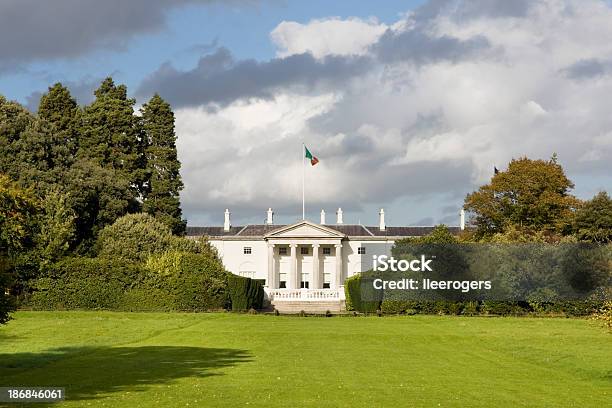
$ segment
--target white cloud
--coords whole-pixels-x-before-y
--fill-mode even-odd
[[[240,99],[220,109],[184,108],[177,111],[177,131],[186,187],[183,202],[191,217],[231,206],[247,216],[262,217],[266,207],[273,206],[287,213],[298,213],[301,186],[300,145],[304,140],[322,162],[306,174],[311,207],[352,207],[353,211],[395,203],[396,212],[395,224],[448,215],[442,207],[459,206],[464,195],[489,178],[494,164],[500,169],[513,157],[547,158],[556,151],[571,178],[576,182],[579,196],[592,190],[581,190],[580,183],[594,177],[612,182],[611,116],[607,102],[612,94],[612,76],[604,71],[582,70],[579,79],[569,76],[567,68],[580,61],[612,61],[612,9],[600,0],[542,0],[532,3],[525,16],[457,18],[445,11],[425,23],[412,20],[417,14],[408,14],[391,27],[372,21],[333,18],[306,23],[281,22],[271,34],[280,57],[309,51],[317,58],[333,55],[367,55],[376,61],[372,68],[339,88],[316,88],[303,93],[290,89],[279,89],[272,100]],[[410,59],[410,49],[404,49],[402,59],[378,61],[374,46],[385,32],[400,35],[406,30],[421,30],[433,36],[460,40],[444,40],[440,55],[433,54],[419,60]],[[447,49],[477,36],[484,39],[485,48],[467,48],[464,56]]]
[[[308,52],[312,53],[317,59],[329,55],[362,55],[366,54],[370,45],[374,44],[387,28],[385,24],[380,23],[374,19],[370,20],[364,20],[357,18],[346,19],[331,18],[310,21],[307,25],[289,21],[282,21],[270,34],[272,40],[278,48],[276,56],[281,57]]]

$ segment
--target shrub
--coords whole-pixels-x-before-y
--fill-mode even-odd
[[[383,313],[393,314],[406,312],[409,309],[414,309],[418,303],[414,301],[403,300],[385,299],[382,303],[380,307]]]
[[[517,302],[503,301],[497,301],[485,300],[482,304],[481,310],[484,314],[491,315],[514,315],[521,314],[525,313],[525,309],[521,308],[521,307]]]
[[[263,305],[264,292],[262,280],[256,280],[231,274],[228,278],[228,288],[232,309],[234,311],[239,311],[251,309],[261,309]]]
[[[174,250],[182,252],[199,253],[205,253],[217,257],[216,252],[206,240],[192,240],[172,235],[171,231],[166,225],[147,214],[142,213],[126,215],[120,218],[113,224],[106,227],[100,232],[95,246],[98,256],[119,259],[123,259],[133,262],[144,262],[152,255]]]
[[[219,259],[205,254],[198,254],[176,251],[169,251],[163,254],[150,256],[145,266],[146,272],[143,284],[144,289],[156,289],[165,294],[166,306],[171,310],[212,310],[225,308],[230,303],[227,288],[229,273],[225,271]]]
[[[596,314],[594,314],[593,318],[602,322],[607,328],[612,330],[612,301],[606,301]]]
[[[345,289],[346,305],[347,310],[355,310],[364,313],[373,313],[380,309],[381,304],[381,300],[369,301],[362,300],[362,294],[361,290],[363,274],[357,274],[345,280],[344,289]]]
[[[465,315],[469,316],[473,316],[478,314],[478,310],[479,304],[477,301],[467,301],[469,302],[465,302],[464,307],[462,313]]]

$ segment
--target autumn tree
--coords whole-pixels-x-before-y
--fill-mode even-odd
[[[9,256],[14,252],[22,249],[32,241],[33,218],[37,208],[36,200],[30,191],[23,190],[6,175],[0,174],[0,324],[4,323],[10,319],[9,313],[15,308],[12,298],[5,293],[12,284],[13,277],[9,273]]]
[[[514,159],[510,162],[506,171],[499,171],[493,177],[490,183],[480,187],[478,191],[468,194],[463,207],[472,214],[472,223],[476,228],[478,236],[482,237],[505,232],[508,227],[513,226],[535,230],[566,232],[571,221],[573,209],[577,206],[578,200],[568,192],[575,186],[566,176],[561,166],[557,162],[555,155],[549,160],[533,160],[526,158]]]

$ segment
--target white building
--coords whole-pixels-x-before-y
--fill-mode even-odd
[[[335,224],[327,224],[323,209],[319,225],[309,221],[301,221],[288,225],[274,225],[272,209],[268,209],[266,224],[256,225],[232,226],[229,209],[225,211],[224,227],[187,227],[187,236],[193,238],[208,236],[209,241],[217,249],[226,269],[237,275],[264,280],[267,297],[276,308],[282,311],[338,311],[343,309],[344,297],[343,283],[346,278],[372,268],[373,255],[389,254],[395,240],[407,237],[423,236],[431,232],[434,227],[386,227],[384,209],[379,210],[379,226],[344,224],[342,210],[338,208]],[[460,227],[450,227],[452,232],[457,233],[464,228],[462,213]]]

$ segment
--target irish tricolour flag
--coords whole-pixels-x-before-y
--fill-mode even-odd
[[[316,165],[319,161],[317,157],[313,156],[306,146],[304,146],[305,152],[305,158],[310,160],[312,166]]]

